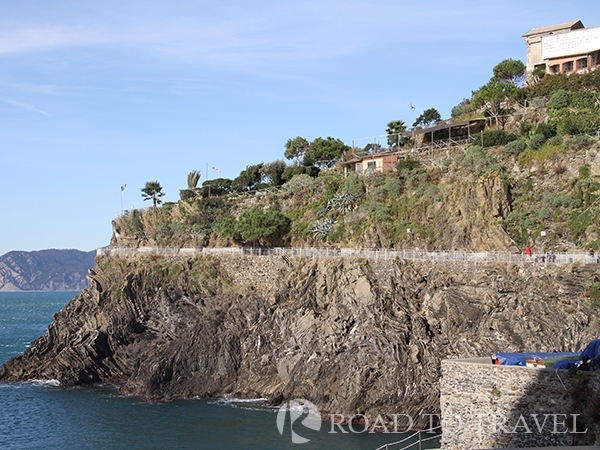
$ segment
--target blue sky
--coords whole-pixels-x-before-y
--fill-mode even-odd
[[[581,19],[586,26],[600,26],[596,0],[527,2],[508,0],[500,2],[423,0],[419,2],[399,0],[240,1],[161,1],[0,0],[0,187],[3,195],[0,217],[0,255],[11,250],[37,250],[47,248],[76,248],[87,251],[110,243],[111,222],[120,212],[120,186],[127,185],[123,193],[124,208],[148,206],[139,193],[146,181],[159,180],[167,201],[176,201],[190,171],[200,169],[203,180],[220,176],[234,178],[248,165],[282,158],[286,140],[298,136],[308,139],[331,136],[362,147],[377,137],[383,142],[387,122],[400,118],[410,125],[423,110],[434,107],[447,119],[453,106],[489,80],[493,66],[506,58],[525,59],[524,33],[534,27]]]

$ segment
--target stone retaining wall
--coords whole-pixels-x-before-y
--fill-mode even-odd
[[[579,371],[574,375],[565,370],[539,369],[526,367],[493,365],[490,360],[474,359],[470,360],[442,360],[441,402],[442,424],[442,448],[456,450],[493,448],[558,446],[596,444],[600,435],[598,416],[600,412],[600,371],[587,372]]]

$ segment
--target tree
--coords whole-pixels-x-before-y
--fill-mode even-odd
[[[240,215],[236,225],[236,231],[244,241],[262,245],[276,245],[286,236],[290,228],[290,219],[285,216],[281,211],[274,207],[271,207],[265,210],[262,205],[256,205],[251,208],[243,211]]]
[[[319,168],[312,166],[290,166],[285,169],[281,176],[283,182],[286,183],[292,179],[296,175],[307,175],[313,178],[317,177],[319,173]]]
[[[315,165],[321,167],[332,167],[340,156],[350,149],[350,147],[344,144],[341,140],[330,137],[325,138],[317,137],[310,145],[308,150],[304,156],[304,165]]]
[[[406,126],[403,120],[394,120],[387,124],[386,135],[387,133],[387,142],[390,147],[396,147],[403,144],[403,139],[401,135],[406,131]]]
[[[522,61],[511,59],[507,59],[497,64],[493,69],[494,77],[503,82],[513,84],[511,85],[519,86],[523,83],[526,67]]]
[[[364,147],[363,152],[366,154],[372,154],[379,153],[381,150],[381,145],[378,143],[369,143]]]
[[[227,178],[216,178],[211,180],[207,180],[203,182],[201,192],[202,197],[219,196],[232,193],[232,180]]]
[[[282,178],[282,174],[283,174],[286,168],[286,163],[282,160],[276,160],[271,162],[265,163],[261,169],[262,177],[262,182],[267,183],[273,186],[278,186],[284,183]]]
[[[263,165],[264,164],[260,163],[256,165],[251,165],[247,166],[245,170],[241,171],[238,177],[232,181],[232,189],[237,192],[250,191],[254,189],[262,180],[263,175],[262,170]]]
[[[456,118],[470,113],[473,111],[473,107],[471,99],[467,99],[465,98],[457,105],[452,108],[451,112],[451,116],[452,118]]]
[[[188,188],[180,190],[180,200],[188,200],[193,199],[199,194],[199,190],[197,187],[200,177],[200,170],[195,170],[187,174],[187,182]]]
[[[141,189],[143,198],[144,201],[152,199],[154,208],[163,201],[159,199],[165,195],[162,191],[162,187],[158,181],[150,181],[145,183],[145,187]]]
[[[500,123],[505,124],[502,117],[509,107],[511,103],[517,102],[523,95],[521,89],[514,84],[502,82],[497,78],[492,78],[489,82],[474,93],[472,100],[473,105],[477,108],[483,107],[496,121],[496,129],[499,129]]]
[[[299,136],[293,139],[288,139],[285,145],[285,150],[284,154],[285,158],[290,159],[296,159],[296,165],[300,167],[300,159],[309,149],[310,145],[308,141]]]
[[[193,171],[189,173],[187,177],[187,181],[188,189],[193,190],[197,188],[197,185],[200,179],[201,173],[199,170],[193,170]]]
[[[434,108],[429,108],[422,113],[416,120],[413,124],[413,128],[417,126],[422,125],[426,127],[431,124],[437,122],[441,120],[441,116],[439,112]]]

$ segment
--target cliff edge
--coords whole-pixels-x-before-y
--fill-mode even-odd
[[[600,280],[599,264],[561,266],[549,264],[495,265],[419,262],[402,260],[372,261],[359,258],[307,258],[202,256],[186,259],[169,259],[153,256],[134,259],[98,257],[89,285],[57,314],[45,335],[35,340],[22,356],[11,358],[0,370],[0,381],[55,378],[64,385],[123,380],[122,390],[152,400],[219,396],[266,397],[273,405],[292,398],[305,398],[318,405],[324,413],[351,414],[439,414],[440,361],[445,358],[487,356],[495,351],[544,350],[554,347],[575,351],[600,334],[600,323],[588,296],[589,285]]]

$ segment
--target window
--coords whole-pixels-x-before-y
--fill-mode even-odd
[[[550,66],[550,73],[555,74],[561,73],[560,72],[560,65],[557,64],[555,65]]]
[[[367,167],[365,171],[365,175],[369,175],[373,173],[376,169],[376,161],[370,161],[368,162],[367,163]]]
[[[574,62],[571,61],[563,63],[563,72],[565,73],[572,72],[573,70],[573,63]]]
[[[585,69],[588,67],[588,59],[586,58],[582,58],[578,60],[577,61],[577,68],[578,70]]]
[[[599,58],[600,52],[597,52],[592,54],[592,67],[594,67],[598,65]]]

